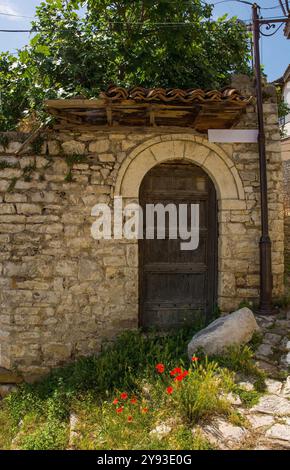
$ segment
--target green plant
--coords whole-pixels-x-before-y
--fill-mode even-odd
[[[216,362],[211,362],[206,358],[204,362],[199,364],[197,362],[194,367],[189,369],[188,376],[179,383],[177,382],[170,398],[174,408],[182,417],[182,415],[191,423],[195,423],[202,419],[213,415],[217,413],[224,414],[229,414],[231,407],[230,403],[223,397],[222,392],[228,392],[234,385],[232,374],[224,369],[220,368]]]
[[[274,307],[283,308],[287,308],[290,304],[290,296],[289,294],[278,298],[274,298],[273,301],[273,305]]]
[[[7,192],[12,192],[14,190],[17,180],[17,178],[15,177],[13,177],[10,182],[9,186],[7,190]]]
[[[232,346],[226,349],[223,354],[217,355],[212,356],[211,359],[216,361],[220,366],[236,372],[240,372],[254,377],[260,382],[260,389],[263,388],[261,384],[265,381],[265,376],[264,372],[259,369],[256,365],[253,358],[254,354],[250,346],[247,345],[237,346]]]
[[[240,302],[238,308],[240,309],[246,307],[250,309],[253,309],[253,303],[250,301],[244,300]]]
[[[217,20],[212,19],[212,6],[199,0],[192,1],[182,0],[175,2],[163,0],[145,0],[141,2],[100,0],[45,0],[36,9],[36,17],[31,26],[35,32],[28,46],[21,49],[16,56],[9,53],[0,53],[0,85],[2,100],[2,111],[0,115],[0,128],[4,130],[14,129],[18,122],[32,115],[37,120],[44,122],[47,116],[43,108],[44,99],[66,98],[78,95],[86,97],[95,97],[112,82],[122,86],[140,85],[145,87],[218,88],[228,84],[233,72],[250,74],[248,62],[250,53],[248,32],[242,22],[237,21],[236,17],[230,18],[225,16]],[[81,9],[86,4],[86,13]]]
[[[72,169],[69,169],[69,170],[64,179],[65,182],[69,183],[73,181]]]
[[[27,182],[31,181],[31,177],[32,173],[36,170],[36,163],[34,162],[33,164],[27,165],[27,166],[23,168],[23,173],[24,181]]]
[[[213,318],[216,319],[220,317],[222,312],[221,311],[221,310],[218,304],[216,304],[214,305],[213,314]]]
[[[259,332],[254,332],[254,333],[251,340],[248,344],[249,344],[249,347],[254,353],[262,343],[263,341],[263,334]]]
[[[44,144],[44,138],[40,135],[38,135],[31,143],[30,145],[34,154],[38,155],[41,152],[43,144]]]
[[[108,390],[112,397],[116,390],[125,389],[137,393],[142,387],[143,380],[150,381],[156,378],[154,371],[154,365],[158,359],[173,366],[176,360],[182,362],[187,360],[185,346],[194,333],[193,329],[188,328],[169,333],[163,336],[157,335],[152,332],[143,335],[140,331],[132,332],[127,332],[120,336],[114,344],[107,345],[99,356],[94,356],[79,359],[73,363],[54,371],[40,382],[33,384],[23,384],[16,394],[11,394],[6,401],[16,421],[20,421],[26,413],[37,412],[45,416],[48,412],[48,405],[51,398],[55,401],[57,396],[58,406],[63,409],[64,416],[68,413],[69,407],[76,397],[86,396],[88,393],[103,399],[108,399]]]
[[[285,137],[288,135],[285,131],[285,118],[290,112],[290,108],[287,102],[285,102],[283,97],[282,94],[282,88],[280,87],[276,87],[277,94],[278,108],[278,115],[280,123],[280,132],[281,138]]]
[[[259,392],[256,390],[245,390],[241,388],[237,387],[235,391],[239,396],[243,404],[249,408],[252,407],[257,404],[261,396],[261,392]]]
[[[8,135],[4,133],[0,133],[0,144],[5,150],[8,147],[10,139],[9,139]]]
[[[23,450],[60,450],[66,448],[68,439],[68,426],[63,422],[53,419],[49,419],[44,422],[38,422],[38,420],[35,416],[35,422],[27,424],[27,420],[24,420],[22,427],[23,428],[17,440],[17,447]]]
[[[252,367],[246,365],[252,357],[247,349],[237,349],[231,352],[219,362],[202,356],[194,359],[189,367],[186,352],[186,345],[196,330],[192,328],[185,328],[178,331],[173,331],[162,335],[152,331],[145,334],[140,331],[123,333],[113,344],[108,344],[99,356],[86,357],[53,371],[50,375],[33,384],[23,384],[0,403],[0,447],[38,450],[59,449],[67,449],[69,421],[71,413],[77,414],[78,420],[74,448],[94,450],[105,449],[172,449],[176,450],[189,449],[211,449],[212,447],[196,429],[193,435],[191,431],[191,425],[216,415],[226,415],[229,421],[237,425],[242,424],[242,417],[236,412],[227,399],[228,392],[232,392],[240,396],[244,404],[250,406],[255,403],[259,395],[256,391],[246,392],[234,383],[234,374],[222,365],[227,363],[234,368],[253,371]],[[161,442],[152,431],[161,423],[168,423],[172,430]],[[262,375],[255,375],[256,379],[262,383]]]

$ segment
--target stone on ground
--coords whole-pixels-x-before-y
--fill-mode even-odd
[[[290,352],[288,352],[287,355],[281,357],[281,364],[287,367],[287,368],[290,367]]]
[[[188,346],[188,351],[189,357],[192,357],[201,347],[205,353],[211,355],[221,353],[230,346],[244,344],[250,341],[255,331],[259,331],[259,327],[251,310],[245,307],[229,315],[221,317],[210,324],[204,329],[194,335]]]
[[[5,398],[7,396],[12,392],[17,390],[17,387],[14,385],[10,384],[2,385],[0,383],[0,396],[1,398]]]
[[[290,416],[290,402],[288,399],[275,395],[266,395],[261,397],[257,405],[256,405],[249,411],[256,413],[256,412],[261,413],[279,416]]]
[[[252,428],[256,429],[264,427],[268,427],[272,425],[274,422],[275,421],[273,416],[269,415],[253,414],[248,416],[247,417],[247,418],[250,423],[252,427]]]
[[[202,429],[203,434],[206,439],[213,445],[221,449],[230,449],[234,447],[240,447],[241,443],[248,436],[248,432],[244,427],[235,426],[221,418],[216,418],[211,424],[205,425]]]
[[[267,343],[262,343],[259,347],[256,352],[256,356],[257,358],[262,357],[262,358],[265,357],[270,356],[273,354],[273,350],[271,345]]]
[[[276,439],[283,441],[287,441],[285,442],[289,445],[286,445],[290,447],[290,426],[285,424],[274,424],[268,431],[267,429],[266,436],[267,438]]]
[[[254,389],[254,384],[249,381],[239,381],[237,385],[243,389],[247,391],[253,391]]]
[[[263,339],[263,343],[265,343],[275,346],[273,345],[277,345],[280,342],[282,338],[281,335],[276,334],[272,333],[266,333]]]
[[[72,413],[71,413],[70,417],[69,426],[70,431],[69,440],[69,448],[73,448],[75,443],[75,441],[78,437],[79,436],[78,427],[79,423],[79,419],[76,414]]]
[[[156,436],[159,439],[161,439],[165,437],[172,431],[172,427],[164,423],[163,423],[159,425],[154,429],[150,432],[150,435]]]
[[[290,376],[288,376],[285,383],[282,391],[282,395],[287,398],[290,398]]]
[[[226,397],[227,401],[232,405],[238,406],[243,404],[239,396],[234,394],[231,392],[226,395]]]
[[[271,379],[266,379],[265,382],[267,388],[267,392],[270,394],[275,394],[279,395],[281,392],[283,384],[279,381]]]

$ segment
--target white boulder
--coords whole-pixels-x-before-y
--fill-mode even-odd
[[[244,307],[228,315],[221,317],[214,321],[205,328],[194,335],[188,346],[188,354],[190,358],[201,348],[207,356],[221,353],[230,346],[244,344],[250,341],[255,331],[259,331],[259,328],[255,318],[251,310],[245,307]]]

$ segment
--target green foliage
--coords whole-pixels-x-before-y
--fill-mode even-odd
[[[7,134],[0,134],[0,146],[1,144],[4,148],[5,150],[8,147],[9,143],[9,136],[8,138]]]
[[[220,367],[214,362],[210,362],[206,359],[204,363],[200,363],[189,369],[189,373],[185,380],[178,384],[171,397],[173,407],[179,414],[185,418],[191,423],[195,423],[204,417],[204,419],[215,414],[229,414],[231,410],[230,404],[222,395],[223,392],[228,392],[234,387],[233,377],[230,372]]]
[[[287,134],[284,128],[286,126],[282,123],[286,120],[283,119],[290,113],[290,108],[287,102],[285,102],[282,94],[282,90],[281,86],[276,86],[276,89],[278,101],[278,116],[281,124],[280,127],[280,134],[282,138],[287,136]]]
[[[239,396],[243,404],[249,408],[250,408],[256,405],[258,402],[261,396],[261,392],[260,394],[257,390],[245,390],[237,387],[236,392]]]
[[[13,177],[10,182],[9,186],[7,190],[7,192],[12,192],[14,190],[17,180],[17,178],[15,177]]]
[[[249,346],[252,351],[255,352],[262,343],[263,341],[263,334],[259,332],[254,332],[254,333],[250,342],[249,341]]]
[[[214,305],[213,314],[213,318],[216,319],[220,317],[222,312],[221,311],[221,310],[218,304],[216,304]]]
[[[290,303],[290,296],[289,294],[287,295],[283,295],[282,297],[276,298],[273,299],[273,306],[276,307],[281,308],[285,308],[289,307]]]
[[[260,390],[262,387],[261,383],[264,383],[265,376],[263,372],[257,367],[253,359],[253,351],[247,344],[242,346],[235,346],[229,347],[223,354],[210,357],[214,360],[221,366],[227,368],[232,371],[239,372],[255,377],[260,383]]]
[[[32,173],[36,170],[36,163],[32,163],[34,164],[27,165],[27,166],[23,168],[23,173],[24,181],[27,182],[31,181],[31,177]]]
[[[39,154],[40,154],[44,141],[44,138],[40,135],[38,135],[30,144],[34,154],[38,155]]]
[[[65,158],[67,164],[69,168],[72,168],[74,164],[76,164],[83,163],[87,161],[87,157],[84,155],[72,154],[74,155],[67,155]]]
[[[10,448],[11,444],[13,438],[17,432],[17,428],[8,408],[0,405],[0,449],[3,450],[7,450]]]
[[[65,449],[68,439],[68,427],[66,423],[50,418],[43,422],[35,415],[27,415],[23,421],[20,432],[16,440],[15,444],[23,450],[58,450]]]
[[[134,420],[128,424],[128,417],[129,413],[125,411],[119,415],[116,414],[115,408],[110,402],[104,402],[102,407],[97,407],[92,403],[84,407],[79,408],[77,413],[80,419],[80,423],[77,428],[77,436],[74,442],[75,448],[82,450],[125,449],[130,450],[134,449],[139,450],[160,450],[164,449],[185,450],[208,450],[212,448],[198,430],[193,436],[191,429],[186,423],[182,423],[177,420],[170,433],[161,440],[149,432],[164,418],[159,412],[154,410],[155,405],[159,411],[161,404],[151,402],[147,413],[139,412],[139,408],[135,404],[135,409],[129,408]],[[177,415],[176,410],[173,415],[173,419],[176,419]]]
[[[109,0],[91,0],[87,2],[68,0],[45,0],[37,8],[37,16],[33,24],[35,34],[28,46],[20,50],[17,57],[5,52],[0,55],[0,90],[1,96],[0,129],[5,130],[14,129],[17,122],[34,110],[40,120],[45,118],[42,108],[43,99],[80,95],[86,97],[98,96],[100,89],[105,89],[111,82],[126,86],[139,85],[150,87],[216,88],[227,84],[233,72],[248,72],[249,45],[248,36],[245,26],[233,18],[224,17],[214,22],[211,17],[212,7],[199,0],[173,2],[169,0],[118,0],[113,2]],[[86,14],[80,14],[80,8],[86,3]]]
[[[238,306],[239,309],[246,307],[246,308],[253,309],[253,303],[249,301],[245,300],[244,300],[240,302]]]
[[[192,434],[191,429],[192,425],[216,415],[226,415],[229,421],[237,425],[241,425],[241,418],[226,399],[227,393],[231,391],[239,395],[246,406],[250,406],[256,402],[259,396],[256,391],[248,392],[239,388],[234,382],[234,374],[225,368],[225,363],[235,370],[254,370],[244,364],[252,360],[249,350],[245,348],[229,352],[225,359],[218,358],[220,363],[204,358],[191,363],[187,374],[182,381],[175,381],[170,371],[178,366],[184,371],[188,360],[185,347],[195,331],[187,329],[162,335],[156,333],[126,332],[97,357],[80,358],[75,362],[53,371],[49,376],[34,384],[22,384],[17,391],[12,393],[0,403],[0,447],[7,449],[14,446],[20,449],[33,450],[66,449],[68,445],[69,416],[73,411],[78,417],[74,447],[81,450],[118,449],[170,449],[179,450],[186,449],[199,450],[212,448],[197,430]],[[151,431],[161,423],[168,423],[173,430],[160,441]],[[155,365],[162,362],[165,366],[165,373],[157,373]],[[170,384],[173,388],[173,393],[169,394],[165,391]],[[121,392],[126,392],[129,396],[121,398]],[[115,412],[121,405],[123,409],[121,413]],[[112,403],[117,397],[118,403]]]
[[[187,360],[185,350],[185,346],[194,333],[192,330],[187,329],[161,337],[152,333],[145,336],[139,332],[126,332],[113,345],[109,345],[99,356],[95,357],[82,358],[77,361],[62,368],[55,370],[46,378],[35,384],[25,384],[21,386],[17,394],[12,394],[7,398],[7,402],[16,421],[20,421],[26,413],[35,412],[40,413],[45,417],[48,413],[48,404],[50,414],[67,416],[70,406],[74,399],[80,398],[85,394],[89,393],[100,398],[107,399],[109,393],[113,395],[115,390],[125,389],[129,391],[136,392],[140,390],[141,381],[156,377],[154,365],[160,361],[173,366],[176,360],[182,362]],[[51,409],[51,399],[58,405],[54,414]]]

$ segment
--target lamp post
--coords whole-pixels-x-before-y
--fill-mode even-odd
[[[271,251],[271,242],[269,234],[268,213],[267,180],[267,166],[265,140],[262,89],[261,78],[260,47],[259,43],[260,37],[260,25],[259,21],[258,8],[257,4],[253,4],[252,9],[253,46],[254,56],[254,66],[256,82],[256,94],[259,132],[258,136],[259,156],[260,187],[261,219],[261,235],[259,244],[260,250],[260,299],[259,312],[262,314],[270,314],[272,301],[272,274]]]
[[[255,2],[252,6],[252,21],[253,43],[254,67],[256,82],[256,90],[257,108],[259,133],[258,137],[259,157],[260,187],[261,219],[261,235],[259,244],[260,250],[260,294],[259,313],[266,315],[272,313],[272,273],[271,250],[271,242],[269,234],[268,209],[267,174],[267,164],[265,140],[262,88],[260,56],[260,35],[271,36],[276,32],[268,34],[261,33],[261,26],[265,25],[267,30],[275,29],[276,23],[284,23],[289,24],[290,18],[276,19],[278,18],[268,19],[260,18],[259,13],[260,8]],[[286,11],[283,4],[282,12],[286,15]]]

